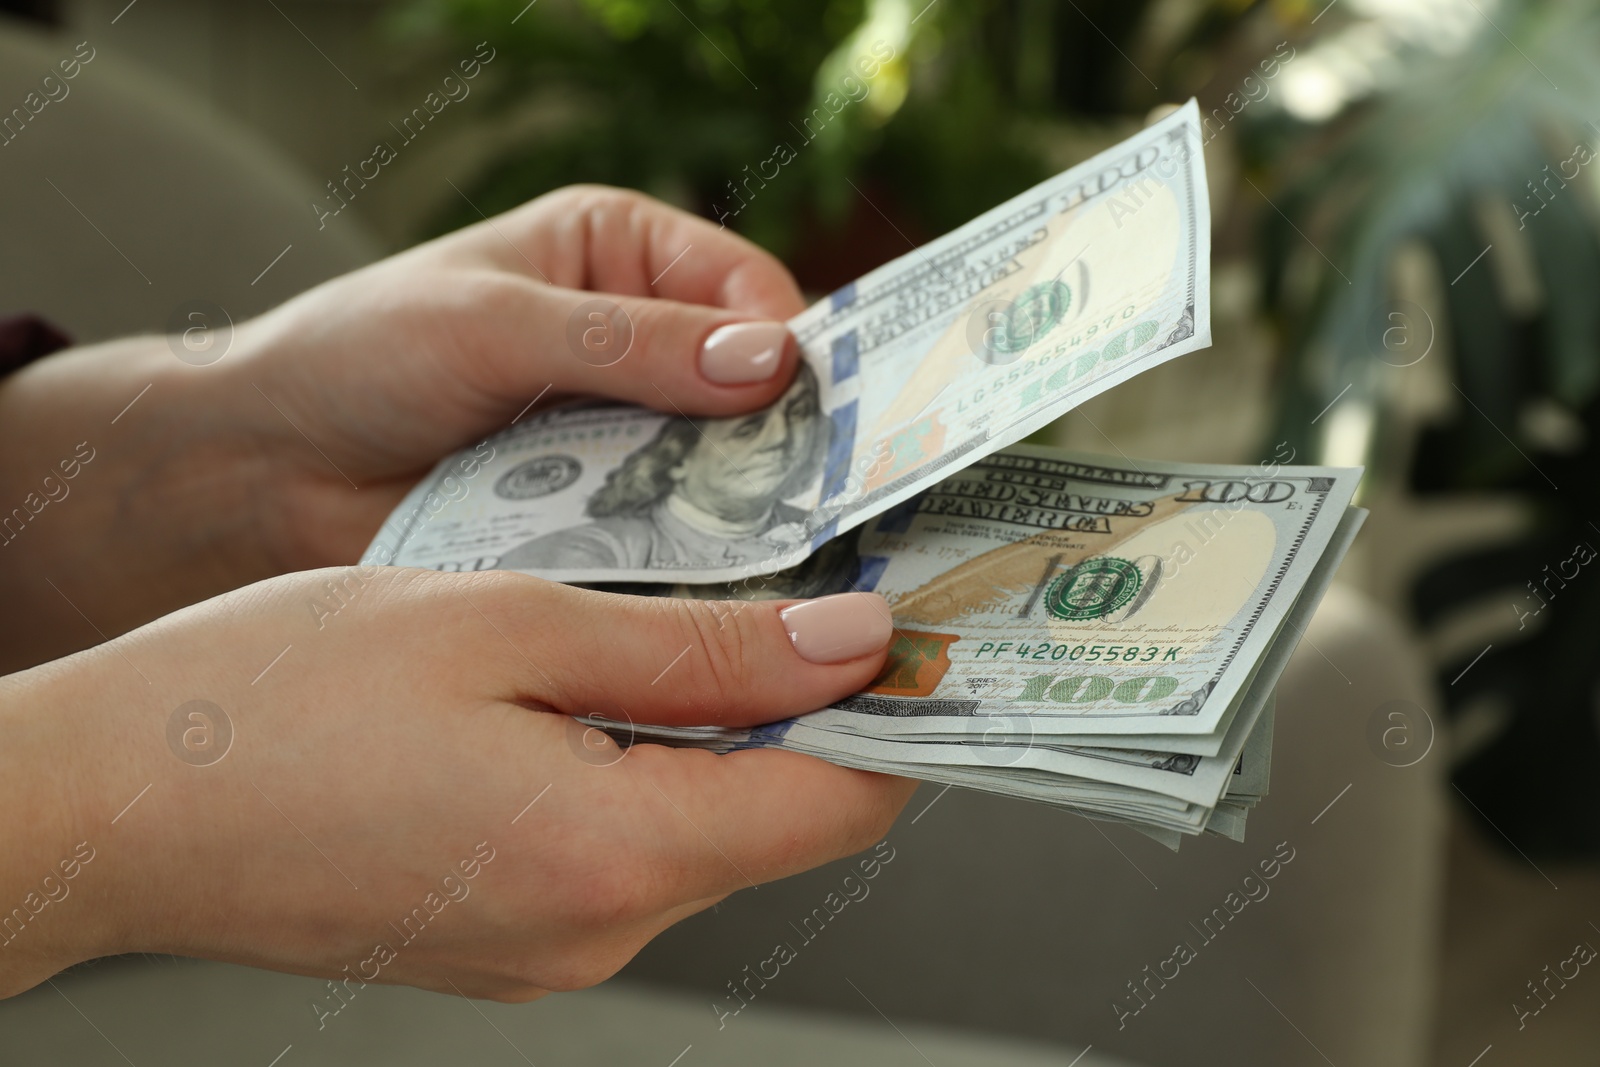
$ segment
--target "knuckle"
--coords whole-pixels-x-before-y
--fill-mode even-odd
[[[614,191],[610,187],[597,183],[575,183],[548,192],[529,201],[516,210],[535,216],[548,214],[558,216],[565,215],[581,209],[589,199]]]
[[[630,218],[640,207],[651,202],[649,197],[636,191],[597,183],[580,183],[560,188],[527,204],[528,210],[563,220],[589,220],[612,217]]]
[[[719,323],[737,319],[738,315],[662,300],[644,300],[628,303],[624,310],[640,343],[650,347],[652,351],[668,355],[683,350],[687,341],[697,342]]]
[[[493,1002],[511,1004],[523,1004],[537,1000],[547,995],[551,990],[527,982],[521,979],[515,979],[505,984],[499,985],[478,995]]]
[[[557,960],[546,962],[537,968],[542,977],[538,979],[545,989],[555,992],[572,992],[597,986],[615,975],[636,955],[642,944],[630,938],[605,944],[590,944]]]
[[[483,571],[443,575],[446,587],[442,592],[468,617],[481,626],[486,618],[508,633],[509,626],[521,630],[529,612],[530,601],[548,594],[549,583],[535,576],[506,571]]]
[[[560,902],[547,901],[541,906],[520,902],[498,918],[505,944],[490,964],[497,993],[492,999],[513,1002],[530,1000],[549,992],[567,992],[587,988],[605,981],[628,963],[660,925],[659,916],[667,910],[658,899],[656,884],[641,864],[621,863],[568,873]],[[546,936],[528,937],[529,928],[546,930]]]
[[[736,238],[748,246],[747,254],[750,258],[759,268],[780,276],[790,277],[789,269],[778,256],[756,244],[741,234],[734,233]]]
[[[844,818],[844,824],[841,829],[841,837],[846,855],[863,851],[884,838],[893,825],[903,806],[903,802],[885,792],[867,799],[849,809]]]
[[[493,606],[497,611],[512,610],[520,604],[525,604],[528,597],[549,590],[552,583],[535,576],[513,571],[491,570],[459,573],[441,576],[476,601]]]
[[[884,838],[892,828],[903,806],[899,803],[884,801],[868,807],[852,842],[852,853],[865,850]]]
[[[581,182],[567,186],[548,195],[549,199],[558,203],[564,201],[568,203],[627,202],[644,199],[643,195],[630,190],[597,182]]]
[[[730,702],[747,698],[751,691],[749,663],[759,649],[761,637],[757,628],[756,613],[741,602],[680,601],[674,601],[679,631],[690,649],[689,658],[694,662],[695,696],[718,720]]]
[[[422,589],[431,601],[429,608],[457,626],[483,625],[484,617],[495,621],[505,613],[507,600],[504,584],[496,580],[494,571],[481,574],[435,574],[430,571],[423,581]]]
[[[475,311],[515,321],[526,314],[531,294],[540,292],[528,279],[507,273],[479,269],[463,277],[459,288],[445,291],[418,292],[418,296],[441,308],[444,315],[459,314],[461,304],[468,301]],[[492,347],[491,336],[481,330],[466,335],[481,341],[480,348]]]
[[[608,931],[629,927],[645,919],[659,910],[657,881],[636,865],[626,867],[615,865],[605,867],[577,880],[574,902],[568,920],[574,929],[595,932]]]

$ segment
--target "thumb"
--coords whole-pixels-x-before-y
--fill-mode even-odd
[[[525,620],[506,628],[527,662],[509,660],[520,690],[512,699],[531,700],[568,714],[677,725],[749,726],[816,710],[867,686],[882,668],[894,627],[886,600],[876,593],[847,593],[806,601],[702,601],[621,595],[567,587],[509,574],[504,576],[539,585],[537,603],[523,594],[501,609]]]

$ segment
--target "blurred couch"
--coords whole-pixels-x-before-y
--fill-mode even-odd
[[[744,1062],[894,1062],[885,1045],[828,1043],[858,1024],[927,1035],[930,1024],[1045,1043],[1063,1064],[1083,1050],[1159,1064],[1347,1064],[1406,1067],[1425,1063],[1431,1013],[1441,873],[1443,752],[1400,768],[1368,739],[1371,718],[1393,700],[1435,708],[1413,641],[1387,613],[1347,587],[1335,586],[1280,686],[1272,794],[1251,818],[1248,841],[1191,840],[1175,855],[1134,833],[1042,807],[924,786],[888,838],[896,854],[868,899],[842,917],[725,1029],[745,1032]],[[319,232],[308,206],[318,188],[267,143],[101,44],[64,99],[46,106],[0,154],[0,307],[41,312],[85,340],[163,327],[180,302],[202,297],[237,320],[376,256],[376,244],[353,217]],[[88,967],[0,1006],[0,1065],[122,1063],[117,1046],[143,1051],[134,1062],[269,1062],[280,1050],[262,1021],[313,995],[321,983],[208,964],[120,965]],[[835,886],[843,870],[827,868],[739,895],[667,932],[624,972],[633,986],[517,1007],[484,1006],[499,1031],[549,1034],[566,1062],[613,1062],[648,1047],[666,1065],[679,1050],[650,1042],[679,1024],[704,1030],[733,982]],[[353,1012],[337,1045],[316,1045],[315,1062],[436,1062],[420,1035],[472,1017],[458,1001],[406,991],[373,991],[371,1012]],[[1114,1010],[1181,939],[1282,842],[1294,854],[1265,899],[1251,905],[1135,1015]],[[20,101],[78,42],[0,23],[0,106]],[[1118,390],[1122,420],[1093,427],[1120,443],[1205,367],[1193,356]],[[933,1061],[1002,1063],[1014,1050],[999,1036]],[[520,1062],[490,1033],[477,1055]],[[1256,410],[1223,413],[1231,422],[1261,421]],[[195,1038],[195,1006],[203,1007],[204,1041]],[[796,1005],[821,1014],[787,1016]]]
[[[260,137],[237,125],[154,72],[119,58],[113,35],[45,35],[0,19],[0,116],[11,117],[0,150],[0,312],[26,310],[42,314],[84,342],[140,331],[164,331],[175,308],[189,300],[211,300],[238,321],[267,309],[303,289],[376,258],[378,245],[353,217],[319,230],[310,205],[319,195],[316,185]],[[81,54],[92,57],[66,80],[59,65]],[[29,95],[46,101],[36,115],[28,105]]]

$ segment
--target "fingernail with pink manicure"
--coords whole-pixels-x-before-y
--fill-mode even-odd
[[[816,664],[841,663],[879,650],[889,643],[893,630],[892,616],[886,601],[880,594],[853,592],[824,597],[791,606],[780,613],[780,617],[797,652],[803,659]]]
[[[712,332],[703,345],[699,359],[700,371],[706,379],[716,384],[729,385],[751,384],[769,380],[776,374],[781,364],[784,347],[789,337],[787,327],[781,322],[747,322],[723,326]]]

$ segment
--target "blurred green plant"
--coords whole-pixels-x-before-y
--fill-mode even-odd
[[[777,254],[803,260],[807,242],[843,237],[848,225],[880,210],[901,244],[938,234],[1050,174],[1037,126],[1058,119],[1077,95],[1092,108],[1112,103],[1092,72],[1118,55],[1084,47],[1085,17],[1111,28],[1135,25],[1144,4],[1085,0],[1079,14],[1044,0],[541,0],[408,0],[392,22],[403,38],[453,46],[487,39],[500,51],[491,106],[503,126],[520,115],[529,123],[471,184],[471,199],[490,214],[565,184],[586,180],[637,188],[730,225]],[[468,206],[449,203],[430,229],[442,231],[478,218]],[[1086,70],[1076,59],[1094,56]]]
[[[1600,742],[1596,718],[1600,665],[1592,646],[1600,630],[1600,567],[1544,582],[1581,542],[1600,547],[1600,514],[1588,492],[1600,468],[1600,153],[1600,14],[1592,5],[1552,0],[1471,7],[1464,48],[1428,55],[1410,54],[1391,85],[1332,121],[1298,125],[1283,116],[1254,129],[1246,149],[1260,196],[1272,202],[1261,231],[1266,305],[1280,327],[1285,346],[1280,434],[1326,461],[1369,463],[1378,478],[1405,483],[1422,501],[1487,492],[1522,500],[1533,519],[1523,535],[1436,561],[1421,574],[1412,595],[1422,627],[1440,630],[1473,609],[1503,605],[1507,632],[1439,669],[1439,688],[1454,716],[1474,706],[1500,707],[1504,727],[1456,770],[1456,782],[1487,822],[1528,854],[1567,858],[1600,856]],[[1447,412],[1423,423],[1395,399],[1429,350],[1449,362]],[[1435,266],[1437,299],[1421,305],[1397,292],[1394,266],[1406,247],[1425,249]]]
[[[1385,331],[1397,323],[1390,267],[1399,247],[1418,239],[1431,250],[1443,275],[1449,337],[1460,391],[1497,425],[1516,427],[1524,404],[1543,396],[1576,410],[1600,387],[1600,322],[1593,300],[1600,277],[1600,245],[1583,189],[1557,195],[1582,174],[1600,103],[1600,14],[1587,6],[1549,2],[1500,12],[1514,38],[1485,31],[1463,52],[1416,63],[1406,79],[1317,142],[1302,135],[1295,151],[1285,152],[1283,127],[1257,138],[1255,146],[1272,177],[1262,182],[1281,214],[1270,214],[1263,229],[1266,300],[1284,329],[1291,380],[1280,420],[1285,434],[1310,446],[1311,419],[1342,391],[1383,417],[1387,370],[1404,360],[1383,358]],[[1519,315],[1496,282],[1498,264],[1468,271],[1502,232],[1502,256],[1525,253],[1511,269],[1530,269],[1545,296],[1537,316]],[[1506,439],[1492,432],[1474,436],[1463,464],[1492,482],[1525,462]],[[1290,291],[1291,261],[1298,256],[1316,270],[1310,299]],[[1516,351],[1520,317],[1540,326],[1539,345],[1526,349],[1529,361],[1507,357]]]

